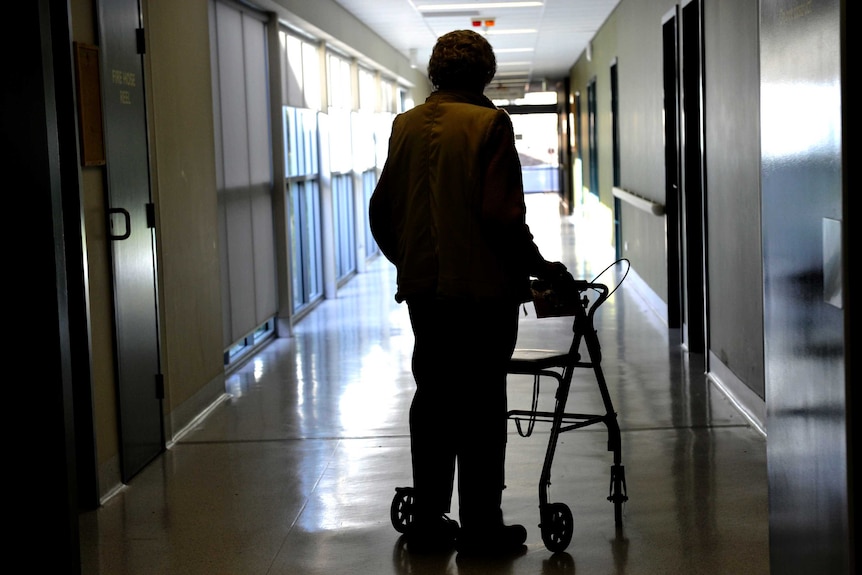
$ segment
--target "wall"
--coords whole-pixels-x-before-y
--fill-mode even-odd
[[[210,66],[208,0],[190,0],[175,2],[154,0],[145,4],[145,27],[147,38],[146,66],[150,129],[151,188],[157,209],[157,243],[163,371],[166,393],[164,406],[169,438],[224,391],[221,297],[219,267],[212,85]]]
[[[765,399],[763,353],[763,318],[760,207],[760,90],[758,5],[746,0],[708,0],[704,6],[705,34],[705,107],[707,239],[707,251],[709,286],[709,348],[715,357],[711,364],[717,372],[724,365],[722,380],[741,392],[746,391],[732,382],[739,379],[761,402]]]
[[[581,54],[571,71],[571,90],[581,92],[581,133],[583,137],[584,183],[590,182],[588,158],[586,154],[587,114],[586,90],[590,79],[596,78],[599,170],[599,195],[602,207],[589,209],[593,213],[588,217],[602,219],[612,233],[613,183],[610,66],[615,60],[618,72],[621,187],[640,196],[664,204],[663,130],[662,126],[661,17],[673,6],[674,2],[622,2],[617,6],[592,42],[591,59]],[[618,246],[622,256],[630,260],[633,269],[632,282],[641,279],[654,297],[666,306],[667,290],[664,219],[623,203],[621,213],[623,245]],[[645,27],[643,22],[655,22],[655,27]],[[659,315],[667,314],[659,308]]]
[[[846,97],[845,5],[841,0],[785,1],[703,0],[704,147],[708,344],[706,368],[712,381],[726,392],[768,437],[771,572],[776,573],[855,573],[855,474],[854,409],[858,402],[850,376],[852,334],[849,269],[850,197],[847,192]],[[592,42],[592,61],[581,55],[571,70],[571,89],[585,95],[589,79],[597,77],[601,206],[592,209],[600,215],[612,205],[609,189],[611,173],[608,64],[616,57],[619,66],[622,187],[661,203],[664,197],[662,122],[660,21],[675,4],[634,0],[623,0]],[[662,219],[639,216],[623,205],[623,240],[644,297],[668,299],[662,271],[666,258]],[[585,100],[581,121],[585,134]],[[583,180],[589,182],[588,165]]]
[[[851,225],[852,215],[844,212],[848,195],[845,166],[844,118],[841,87],[847,82],[842,43],[843,3],[838,0],[816,0],[792,5],[776,0],[762,0],[760,7],[762,218],[765,373],[769,440],[767,446],[770,525],[770,563],[774,573],[855,573],[851,564],[853,525],[852,518],[853,412],[847,395],[856,387],[845,371],[845,360],[852,357],[847,348],[850,292],[843,290],[842,276],[850,271],[848,244],[841,245],[843,229]]]
[[[713,380],[739,401],[741,406],[762,428],[765,415],[762,350],[763,346],[759,227],[760,182],[759,178],[757,6],[745,1],[706,1],[704,5],[704,128],[709,290],[709,371]],[[677,3],[622,0],[592,42],[592,58],[581,55],[571,70],[571,88],[582,93],[582,134],[586,134],[586,87],[591,78],[596,77],[598,97],[599,176],[601,207],[591,209],[601,214],[613,207],[609,64],[616,58],[619,82],[620,163],[621,187],[655,202],[665,204],[664,143],[661,24]],[[665,321],[668,298],[666,232],[666,220],[622,202],[620,216],[622,230],[620,252],[632,263],[632,283]],[[589,183],[589,168],[585,153],[584,181]]]
[[[384,70],[403,83],[415,88],[414,99],[417,103],[423,101],[430,88],[426,77],[411,67],[407,55],[399,53],[333,0],[257,0],[253,3],[263,10],[272,12],[285,21],[309,31],[316,37],[327,41],[376,68]]]
[[[96,458],[102,494],[119,482],[119,439],[117,433],[118,423],[116,407],[117,403],[113,349],[113,320],[110,249],[107,239],[106,220],[105,166],[81,167],[83,225],[85,236],[85,253],[87,264],[87,276],[86,283],[89,299],[91,377]],[[94,45],[98,45],[97,20],[97,6],[95,0],[71,0],[70,5],[71,35],[74,41]]]
[[[214,134],[208,9],[211,0],[149,0],[142,3],[146,39],[145,82],[148,110],[151,184],[156,213],[161,364],[165,385],[165,434],[168,441],[224,393],[221,293],[216,212]],[[113,351],[113,324],[110,249],[106,236],[105,167],[81,167],[81,172],[91,329],[90,342],[95,450],[98,469],[97,497],[106,498],[120,485],[117,404]],[[319,0],[313,3],[262,0],[260,6],[323,37],[351,42],[350,51],[386,69],[389,74],[413,85],[413,100],[422,101],[430,91],[426,78],[411,68],[407,57],[395,51],[331,0]],[[72,40],[98,45],[98,0],[69,0]]]
[[[615,54],[618,58],[620,133],[620,187],[661,204],[665,204],[664,140],[663,115],[664,97],[662,59],[662,17],[675,6],[673,2],[623,2],[617,8],[617,42]],[[630,260],[638,275],[667,304],[667,258],[663,249],[666,239],[664,218],[621,202],[622,241],[621,254]]]
[[[612,168],[609,144],[611,140],[610,105],[610,85],[607,73],[607,66],[616,54],[616,10],[603,25],[599,33],[592,41],[592,56],[588,60],[584,54],[578,59],[571,72],[570,89],[573,94],[580,93],[580,116],[574,120],[580,125],[581,141],[576,144],[580,147],[583,169],[582,183],[588,187],[590,180],[590,169],[588,138],[589,129],[587,87],[592,79],[596,78],[597,106],[597,128],[599,144],[599,190],[590,190],[590,195],[575,190],[573,210],[580,218],[580,225],[593,227],[602,234],[595,237],[597,245],[613,245],[612,205],[611,184]],[[596,203],[592,195],[597,195],[601,203]]]

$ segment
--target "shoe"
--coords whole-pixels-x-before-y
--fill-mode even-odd
[[[507,526],[501,524],[486,528],[461,529],[456,542],[456,549],[460,555],[502,556],[522,553],[526,548],[524,544],[528,535],[524,526],[516,524]]]
[[[405,538],[407,550],[413,553],[432,553],[446,551],[450,551],[454,548],[460,529],[458,523],[445,515],[428,520],[415,519],[408,527],[405,533]]]

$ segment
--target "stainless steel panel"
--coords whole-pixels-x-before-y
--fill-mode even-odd
[[[841,221],[829,218],[823,218],[823,293],[824,301],[840,309],[843,305],[842,276]]]
[[[137,0],[100,1],[100,35],[105,139],[106,143],[108,201],[110,210],[123,210],[129,214],[123,223],[124,229],[111,230],[116,237],[129,236],[111,242],[113,272],[116,364],[118,387],[122,479],[126,482],[164,449],[161,399],[158,394],[159,354],[154,233],[148,226],[147,206],[150,201],[147,133],[142,59],[138,52],[136,30],[141,27]]]
[[[761,131],[765,362],[770,500],[771,569],[773,573],[849,573],[846,400],[844,323],[842,311],[824,301],[823,218],[842,220],[841,137],[840,0],[787,1],[767,0],[761,1]]]

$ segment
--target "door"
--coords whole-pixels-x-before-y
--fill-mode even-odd
[[[164,449],[164,439],[158,329],[154,219],[150,191],[143,67],[143,37],[139,6],[136,0],[104,0],[99,3],[99,25],[102,61],[104,128],[106,145],[107,197],[111,253],[115,333],[114,341],[120,445],[121,479],[126,483]]]
[[[668,327],[673,330],[680,330],[681,324],[683,291],[681,285],[681,267],[682,263],[680,229],[680,173],[679,166],[680,144],[678,119],[679,115],[679,73],[678,8],[674,7],[664,18],[662,23],[663,59],[664,141],[665,175],[665,203],[667,259],[667,289]]]
[[[587,87],[588,138],[589,160],[589,191],[598,198],[600,194],[599,190],[598,157],[597,114],[597,110],[596,79],[592,78]]]
[[[609,69],[611,96],[612,149],[613,187],[621,187],[620,150],[619,102],[618,95],[618,71],[616,58],[615,57]],[[622,210],[619,198],[614,197],[614,232],[615,256],[617,260],[623,258],[622,241]]]
[[[683,335],[689,353],[705,354],[706,342],[705,220],[705,190],[703,174],[704,165],[702,104],[703,98],[703,79],[702,24],[700,0],[693,0],[681,6],[681,57],[682,163],[682,183],[681,206],[683,241],[683,259],[685,300]]]
[[[680,326],[681,341],[689,353],[705,354],[706,346],[705,203],[702,99],[703,95],[703,75],[702,24],[700,0],[693,0],[680,6],[679,11],[670,13],[663,24],[665,133],[666,191],[666,211],[668,219],[668,305],[669,327]]]

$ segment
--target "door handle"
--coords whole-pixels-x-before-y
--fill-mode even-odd
[[[128,211],[122,208],[111,208],[108,210],[109,218],[109,225],[110,229],[108,233],[109,239],[114,240],[124,240],[130,237],[131,231],[131,226],[130,215]],[[123,216],[125,232],[121,234],[117,234],[113,233],[114,225],[114,219],[112,216],[115,214],[119,214]]]

